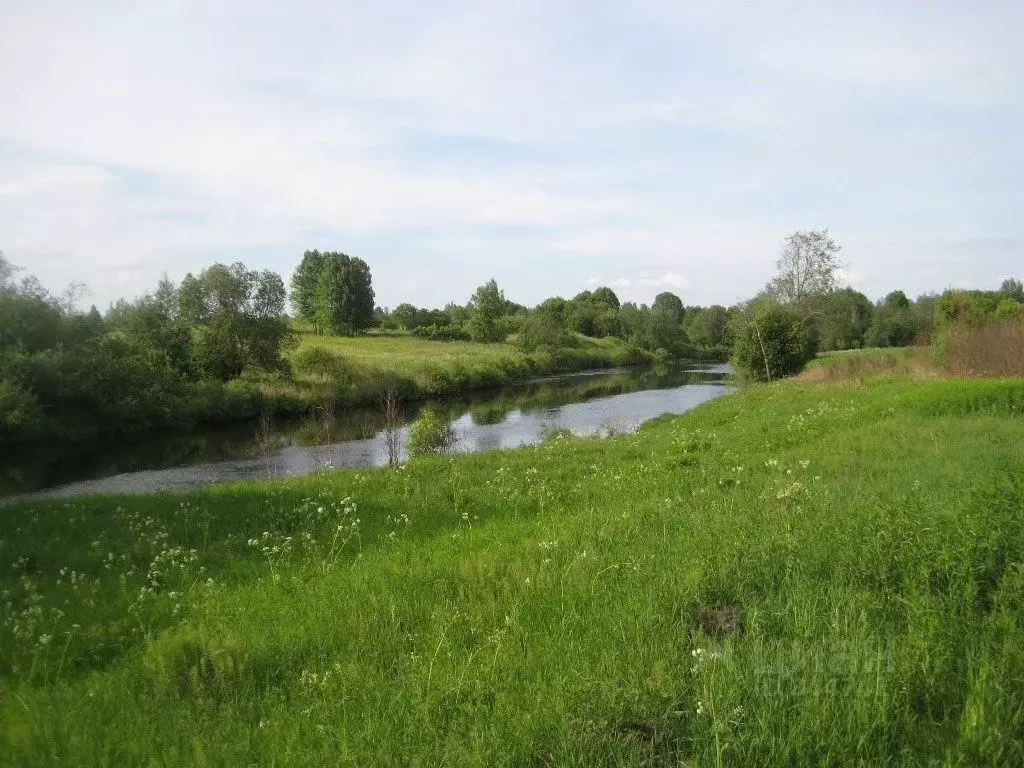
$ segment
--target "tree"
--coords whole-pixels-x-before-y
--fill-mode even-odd
[[[674,354],[679,354],[682,350],[686,340],[685,334],[681,322],[681,301],[677,308],[672,301],[664,301],[660,304],[652,305],[649,315],[650,321],[651,345],[653,349],[663,349]]]
[[[888,294],[879,304],[875,311],[871,325],[865,335],[865,346],[876,347],[904,347],[913,344],[920,330],[920,324],[911,303],[903,291],[895,291]]]
[[[851,288],[844,288],[833,293],[812,299],[812,316],[815,320],[819,331],[821,350],[844,350],[863,346],[865,335],[870,327],[876,310],[874,305],[867,296]]]
[[[816,340],[809,321],[789,306],[768,303],[751,310],[755,314],[747,319],[736,339],[732,361],[733,365],[740,374],[755,381],[773,380],[798,373],[816,354]]]
[[[362,259],[339,252],[322,252],[315,250],[305,252],[291,279],[291,301],[297,315],[312,324],[316,333],[330,332],[355,336],[375,324],[374,294],[369,266]]]
[[[684,321],[685,311],[682,300],[676,294],[669,292],[662,292],[657,295],[652,305],[652,311],[664,311],[676,324],[680,324]]]
[[[593,300],[597,303],[603,304],[615,310],[619,309],[620,305],[619,299],[612,289],[606,286],[602,286],[594,290],[592,296]]]
[[[705,349],[711,349],[726,343],[728,312],[724,307],[717,305],[706,308],[691,308],[685,312],[685,332],[690,342]]]
[[[164,317],[174,319],[178,318],[179,308],[179,297],[177,288],[166,272],[163,272],[158,282],[156,287],[151,295],[153,302],[158,310]]]
[[[296,315],[311,323],[315,323],[315,298],[326,255],[317,250],[307,250],[293,273],[290,284],[291,290],[290,299]],[[322,329],[313,328],[317,332],[322,332]]]
[[[586,336],[601,337],[616,335],[619,331],[618,314],[619,302],[613,291],[605,286],[592,292],[586,289],[568,302],[565,314],[566,328]]]
[[[372,326],[373,322],[374,300],[374,292],[372,288],[372,278],[368,264],[361,259],[352,256],[349,260],[344,282],[346,290],[344,300],[341,306],[343,316],[340,326],[346,329],[349,334],[359,333]]]
[[[1007,321],[1018,322],[1024,319],[1024,303],[1008,296],[998,302],[993,315],[994,319]]]
[[[399,328],[410,331],[416,327],[417,311],[416,307],[409,303],[402,303],[395,307],[391,314],[393,320]]]
[[[12,277],[21,269],[13,265],[0,251],[0,290],[8,290],[13,288]]]
[[[786,304],[799,304],[810,296],[828,294],[835,290],[838,283],[837,272],[842,266],[837,257],[841,249],[830,237],[828,229],[820,230],[796,231],[787,237],[777,263],[777,273],[768,286],[768,292],[780,302]]]
[[[49,294],[37,279],[30,276],[15,286],[9,279],[0,294],[0,402],[0,442],[41,437],[102,434],[168,423],[184,409],[184,381],[166,366],[158,364],[166,357],[150,343],[122,327],[115,327],[94,309],[87,313],[78,312],[67,302]],[[157,314],[158,304],[152,295],[144,297],[148,326],[166,333],[169,325],[160,316],[149,322],[149,315]],[[125,316],[132,305],[121,301],[110,313],[112,319]],[[157,292],[165,299],[165,289]]]
[[[374,295],[369,267],[362,259],[337,252],[321,253],[322,261],[313,299],[313,322],[319,332],[330,331],[337,334],[356,335],[374,324]]]
[[[208,319],[208,313],[205,304],[204,288],[198,279],[189,272],[183,279],[178,289],[178,307],[179,315],[187,325],[194,325],[204,322]]]
[[[977,325],[985,323],[994,313],[1002,297],[999,293],[973,290],[946,290],[936,304],[936,326],[945,327],[958,324]]]
[[[498,325],[498,320],[501,316],[505,305],[505,298],[503,292],[499,289],[495,280],[491,279],[486,283],[478,287],[474,293],[471,300],[472,313],[469,320],[468,330],[472,339],[479,342],[498,342],[504,340]]]
[[[1004,294],[1009,298],[1019,302],[1024,302],[1024,283],[1017,279],[1011,277],[1003,281],[1000,288],[1000,292]]]
[[[918,296],[911,308],[911,314],[918,337],[926,342],[931,339],[936,319],[936,310],[940,297],[939,293],[928,293]]]
[[[250,314],[257,318],[278,318],[284,316],[286,292],[283,280],[278,274],[267,269],[255,274],[251,293]]]
[[[248,303],[251,299],[257,275],[240,262],[236,262],[230,265],[216,263],[203,270],[200,277],[203,289],[203,305],[207,317],[214,316],[222,312],[243,313],[247,311]]]
[[[910,309],[911,303],[906,294],[901,290],[897,290],[888,294],[883,300],[883,306],[893,309],[901,310]]]
[[[64,327],[62,310],[58,301],[50,295],[34,280],[27,279],[20,284],[9,283],[0,293],[0,351],[7,349],[20,349],[32,354],[62,343]]]
[[[645,305],[638,306],[635,302],[627,302],[621,305],[619,312],[619,322],[621,329],[621,333],[624,339],[642,349],[652,350],[657,347],[653,334],[650,309]]]
[[[203,270],[198,276],[187,274],[178,290],[178,314],[184,324],[195,331],[193,353],[197,367],[206,374],[224,380],[236,377],[248,366],[270,370],[280,369],[286,365],[281,352],[295,340],[284,313],[285,291],[283,280],[277,274],[267,270],[260,272],[249,270],[241,262],[230,265],[215,264]]]
[[[454,325],[464,326],[468,323],[472,314],[472,307],[465,305],[460,305],[453,302],[450,302],[441,310],[448,319],[447,322]]]
[[[545,301],[528,315],[516,338],[517,344],[523,350],[529,352],[541,349],[555,350],[572,346],[576,340],[566,329],[564,316],[566,304],[565,299],[553,298]]]
[[[107,324],[126,336],[137,348],[151,366],[183,377],[192,371],[192,336],[189,324],[182,316],[179,290],[165,273],[161,278],[155,290],[131,302],[121,300],[108,311]],[[200,292],[193,294],[199,304],[204,302],[197,282],[195,288]]]
[[[865,345],[871,347],[904,347],[912,345],[917,335],[917,327],[912,316],[908,310],[900,310],[882,306],[876,315],[874,320],[865,337]]]

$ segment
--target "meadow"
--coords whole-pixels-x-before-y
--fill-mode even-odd
[[[0,763],[20,766],[341,765],[477,766],[1024,765],[1024,379],[978,380],[869,376],[840,381],[790,381],[747,388],[679,417],[662,417],[632,435],[603,439],[560,438],[519,450],[425,459],[390,469],[328,472],[305,478],[209,487],[192,493],[37,502],[0,510]]]
[[[429,340],[398,333],[374,333],[351,337],[314,334],[300,329],[298,347],[290,354],[296,380],[287,384],[267,385],[266,390],[285,402],[317,404],[327,395],[342,405],[374,405],[386,388],[394,388],[402,399],[416,400],[451,396],[479,390],[491,389],[541,376],[599,368],[651,365],[652,356],[615,337],[602,338],[576,337],[575,346],[563,349],[525,353],[511,344]]]
[[[435,341],[397,333],[388,334],[378,333],[350,336],[318,335],[301,331],[299,350],[312,347],[322,347],[360,364],[393,374],[399,374],[422,370],[429,370],[431,366],[456,364],[466,366],[481,363],[500,364],[505,361],[514,361],[517,365],[527,356],[510,344],[487,344],[465,341]]]

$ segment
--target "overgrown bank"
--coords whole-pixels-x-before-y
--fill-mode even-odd
[[[402,399],[413,400],[448,396],[507,385],[537,377],[598,369],[707,362],[725,362],[722,356],[682,361],[648,352],[613,337],[602,339],[578,336],[571,347],[525,352],[511,344],[482,344],[470,342],[439,342],[406,335],[373,335],[357,337],[334,337],[303,334],[299,348],[292,358],[297,384],[304,390],[303,399],[333,397],[339,405],[373,404],[385,389],[394,388]]]
[[[556,441],[533,448],[418,462],[396,469],[336,472],[304,479],[214,487],[190,494],[43,502],[5,509],[0,571],[5,593],[0,631],[0,753],[18,765],[84,764],[585,765],[1024,764],[1019,735],[1024,722],[1024,447],[1020,440],[1023,381],[872,379],[856,383],[783,383],[751,388],[617,439]]]

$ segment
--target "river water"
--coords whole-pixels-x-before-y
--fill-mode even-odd
[[[245,424],[195,430],[185,434],[159,434],[116,444],[81,448],[78,453],[59,455],[48,449],[28,454],[0,475],[0,504],[27,497],[63,497],[86,493],[133,493],[190,488],[216,482],[307,474],[329,467],[362,467],[386,464],[388,456],[381,415],[369,410],[353,410],[328,421],[278,421],[257,426]],[[453,424],[458,440],[454,450],[467,453],[537,443],[553,430],[564,429],[581,436],[630,432],[649,419],[668,413],[683,413],[728,391],[726,365],[687,370],[620,370],[592,372],[541,379],[498,390],[434,404]],[[402,457],[409,424],[422,408],[421,404],[405,409],[399,437]]]

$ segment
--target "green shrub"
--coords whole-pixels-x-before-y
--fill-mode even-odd
[[[449,422],[441,417],[437,410],[429,405],[410,427],[407,448],[410,459],[426,455],[449,452],[454,446],[457,439],[454,430]]]
[[[758,310],[755,316],[741,330],[736,340],[732,362],[737,372],[746,379],[757,381],[773,380],[798,373],[816,354],[817,340],[808,322],[792,309],[781,305],[769,305]]]
[[[416,337],[437,341],[466,341],[470,340],[470,335],[461,326],[454,324],[446,325],[430,325],[417,327],[412,330],[412,335]]]
[[[577,337],[567,331],[560,316],[553,312],[538,311],[529,315],[517,333],[515,339],[516,346],[526,352],[533,352],[541,349],[554,350],[565,348],[577,345]]]
[[[0,380],[0,441],[21,439],[34,436],[46,426],[40,406],[34,395],[13,382]]]

